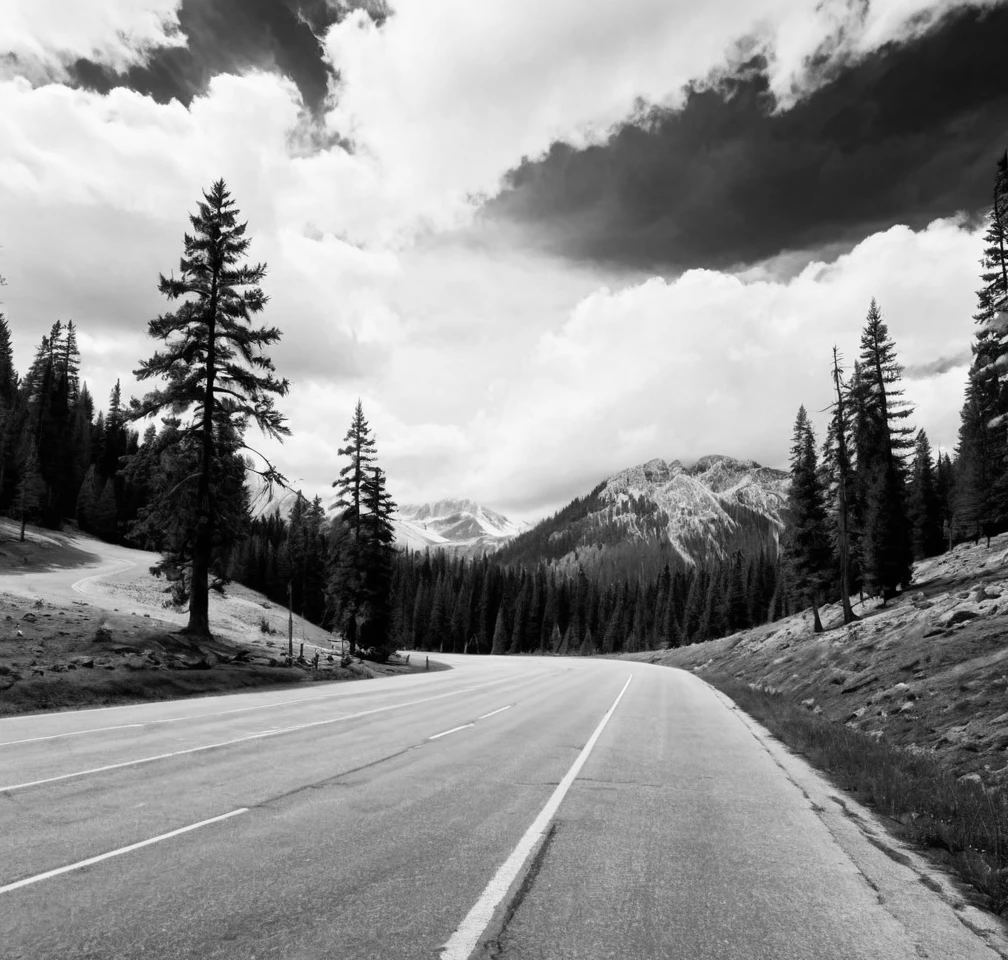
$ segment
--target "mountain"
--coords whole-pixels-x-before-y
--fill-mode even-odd
[[[603,573],[624,571],[629,567],[659,569],[667,562],[674,567],[724,559],[736,551],[757,552],[761,549],[775,549],[781,532],[789,478],[785,472],[725,456],[710,455],[687,467],[677,460],[654,459],[618,473],[508,544],[497,555],[498,561],[532,564],[545,560],[563,566],[584,565]]]
[[[528,523],[511,521],[505,516],[468,499],[443,499],[434,502],[399,506],[397,515],[393,518],[395,529],[397,546],[414,550],[439,549],[458,551],[475,556],[495,551],[519,534],[531,528]]]

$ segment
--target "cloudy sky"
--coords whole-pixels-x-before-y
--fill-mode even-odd
[[[916,419],[938,447],[954,446],[972,333],[982,224],[998,155],[1008,146],[1008,88],[1001,65],[1008,36],[1008,4],[992,0],[655,0],[121,0],[0,0],[0,272],[20,370],[57,317],[79,325],[84,377],[102,407],[117,376],[128,394],[140,392],[130,372],[152,349],[146,322],[166,307],[156,291],[158,274],[176,269],[189,211],[214,178],[224,176],[250,226],[253,258],[269,263],[267,319],[285,332],[274,358],[293,389],[282,405],[294,434],[274,455],[305,492],[326,491],[340,464],[336,454],[358,396],[373,427],[394,495],[401,503],[461,494],[526,520],[551,512],[614,471],[654,457],[689,461],[716,451],[784,468],[796,408],[822,411],[829,402],[831,347],[853,360],[868,302],[876,296],[896,341]]]

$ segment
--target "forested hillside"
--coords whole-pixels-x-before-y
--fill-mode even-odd
[[[158,288],[174,310],[148,321],[148,332],[161,346],[133,372],[158,384],[145,397],[125,402],[118,383],[101,411],[86,387],[75,324],[56,320],[22,375],[17,374],[11,322],[0,314],[0,509],[18,520],[56,528],[69,521],[100,537],[159,551],[169,596],[190,609],[190,631],[207,633],[206,591],[238,579],[381,657],[395,645],[483,653],[611,653],[693,643],[811,607],[862,593],[887,600],[911,584],[912,564],[966,538],[978,540],[1008,528],[1008,153],[997,160],[978,292],[975,334],[955,456],[936,455],[904,394],[898,352],[880,304],[869,297],[859,340],[838,346],[828,358],[834,400],[825,437],[817,438],[804,406],[796,414],[787,474],[725,457],[707,457],[689,467],[657,459],[614,475],[497,551],[491,559],[394,551],[394,503],[360,402],[332,469],[335,504],[298,494],[289,517],[252,508],[249,479],[258,474],[257,489],[290,489],[278,465],[254,457],[245,432],[252,426],[279,440],[290,433],[276,404],[288,391],[266,351],[282,337],[278,328],[254,323],[267,304],[265,264],[247,264],[247,228],[222,180],[202,195],[184,240],[180,277],[159,277]],[[855,617],[844,601],[844,620]]]

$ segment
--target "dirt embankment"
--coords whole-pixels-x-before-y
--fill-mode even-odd
[[[986,543],[958,545],[952,552],[917,564],[913,588],[884,606],[872,600],[854,605],[860,620],[844,627],[839,603],[821,609],[825,632],[815,635],[808,612],[762,627],[691,647],[637,655],[633,658],[729,677],[765,690],[777,691],[814,712],[911,751],[926,752],[956,776],[976,780],[991,786],[1008,786],[1008,534]]]
[[[27,541],[21,544],[11,523],[0,521],[0,715],[174,698],[320,680],[341,681],[423,670],[423,662],[378,664],[355,661],[344,667],[340,665],[340,645],[327,631],[294,616],[294,655],[304,659],[288,667],[288,612],[242,586],[229,586],[224,596],[211,595],[211,618],[214,640],[197,642],[179,633],[186,614],[165,605],[164,583],[148,572],[155,556],[114,546],[77,534],[31,530]]]

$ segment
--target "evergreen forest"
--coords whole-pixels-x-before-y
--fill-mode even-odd
[[[281,407],[290,385],[275,369],[269,352],[283,334],[268,322],[267,265],[248,263],[248,228],[223,179],[204,192],[189,217],[178,272],[157,279],[166,312],[147,321],[152,353],[136,362],[135,379],[151,384],[144,397],[125,399],[117,382],[103,409],[82,379],[77,326],[59,318],[36,346],[22,374],[16,371],[11,321],[0,313],[0,510],[21,525],[74,526],[101,539],[158,552],[167,601],[189,610],[188,633],[209,635],[209,592],[242,583],[343,637],[354,653],[379,659],[404,648],[488,654],[599,654],[640,651],[700,642],[808,609],[821,630],[820,606],[841,600],[844,622],[856,619],[850,597],[879,597],[883,603],[912,586],[913,563],[968,539],[978,541],[1008,529],[1008,152],[996,162],[976,295],[975,331],[955,450],[935,452],[905,395],[897,348],[882,307],[869,295],[858,341],[838,345],[822,362],[833,400],[824,437],[816,437],[808,411],[801,405],[792,426],[788,493],[783,531],[759,516],[744,517],[747,532],[689,560],[662,541],[663,518],[646,504],[635,505],[641,539],[626,542],[619,522],[591,526],[602,485],[491,555],[474,558],[440,551],[419,554],[395,549],[395,504],[362,403],[347,413],[347,430],[333,470],[331,499],[295,492],[279,467],[255,451],[250,430],[281,441],[290,433]],[[255,502],[254,489],[292,493],[285,512]],[[610,545],[603,562],[592,546]]]

